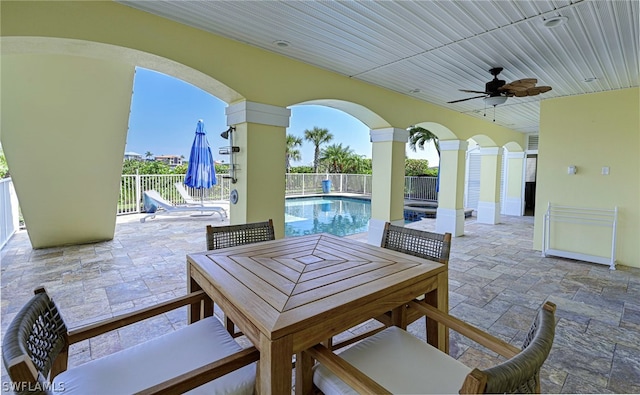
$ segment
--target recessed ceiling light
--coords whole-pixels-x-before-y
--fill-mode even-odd
[[[415,89],[412,89],[408,92],[413,93],[420,93],[421,91],[421,89],[417,88],[413,88]]]
[[[545,19],[543,19],[543,26],[547,28],[554,28],[560,26],[564,24],[568,21],[568,17],[562,16],[554,16],[556,17],[552,17]]]
[[[288,41],[282,40],[277,40],[273,42],[274,44],[275,45],[282,48],[285,48],[290,46],[290,44]]]
[[[597,78],[595,77],[587,77],[589,78],[585,78],[583,81],[587,83],[593,82],[597,80]]]

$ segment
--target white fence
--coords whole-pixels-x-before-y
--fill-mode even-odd
[[[409,176],[405,176],[405,182],[404,195],[405,199],[416,200],[425,200],[436,201],[438,200],[437,191],[437,177]]]
[[[144,211],[143,204],[143,192],[152,189],[158,191],[162,197],[174,204],[184,204],[185,202],[179,193],[174,184],[180,182],[184,182],[184,175],[179,174],[157,175],[122,175],[117,215],[139,213]],[[229,200],[229,195],[231,188],[231,180],[223,177],[223,174],[217,174],[217,183],[212,188],[199,190],[186,187],[187,190],[192,197],[197,200],[201,199],[205,202],[215,200]]]
[[[155,189],[167,200],[175,204],[185,203],[173,184],[184,181],[184,175],[176,174],[170,175],[123,175],[118,206],[118,215],[143,212],[142,195],[145,190]],[[371,195],[371,175],[355,174],[324,174],[286,173],[285,196],[318,194],[323,193],[323,180],[331,180],[331,193],[350,193],[364,195]],[[436,177],[405,177],[404,199],[419,200],[437,200],[436,183]],[[217,184],[209,189],[199,190],[187,188],[191,196],[197,200],[202,197],[203,201],[218,200],[229,200],[229,194],[233,186],[230,179],[224,178],[220,173],[217,177]]]
[[[173,184],[184,181],[184,175],[177,174],[163,175],[141,175],[122,175],[117,213],[119,215],[144,212],[142,195],[145,190],[155,189],[166,199],[174,204],[181,204],[185,203]],[[322,187],[322,180],[331,180],[331,192],[371,195],[372,175],[350,174],[316,174],[290,173],[286,176],[286,188],[285,192],[286,196],[318,194],[323,192]],[[19,227],[19,205],[12,182],[10,178],[0,180],[0,249]],[[436,182],[436,177],[405,177],[404,198],[414,200],[428,200],[437,201]],[[217,184],[210,189],[200,190],[187,188],[191,196],[197,200],[201,198],[205,201],[220,200],[229,200],[229,194],[233,186],[230,179],[225,178],[220,173],[217,177]]]
[[[355,174],[324,174],[314,173],[310,174],[306,173],[288,173],[286,176],[285,195],[305,195],[323,193],[322,182],[325,180],[331,180],[331,192],[350,193],[365,195],[371,195],[371,175]]]
[[[2,248],[10,238],[19,228],[19,208],[17,198],[11,178],[0,179],[0,248]]]

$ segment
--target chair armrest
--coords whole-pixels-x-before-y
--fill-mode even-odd
[[[448,314],[442,312],[430,305],[413,301],[408,304],[411,308],[417,309],[427,317],[435,320],[449,328],[454,330],[483,346],[507,358],[511,358],[521,352],[520,349],[502,340],[483,331]]]
[[[102,334],[143,320],[175,309],[183,306],[196,303],[202,301],[206,295],[203,291],[197,291],[187,295],[169,300],[162,303],[132,312],[123,314],[82,327],[69,330],[68,335],[68,341],[70,345]]]
[[[368,376],[346,361],[322,345],[317,345],[305,351],[315,359],[321,363],[347,384],[360,393],[385,394],[392,394]]]
[[[182,394],[213,380],[259,360],[260,352],[254,347],[250,347],[189,372],[188,372],[159,384],[136,393],[136,395],[167,394]]]

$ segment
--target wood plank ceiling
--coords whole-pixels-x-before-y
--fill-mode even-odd
[[[536,133],[538,129],[540,100],[557,97],[637,87],[639,79],[639,4],[638,0],[433,1],[304,1],[281,0],[261,1],[144,1],[120,1],[132,7],[270,51],[470,115],[492,121],[494,108],[486,108],[481,98],[450,104],[446,102],[478,95],[458,91],[462,89],[484,91],[485,83],[492,79],[488,70],[494,67],[504,67],[499,77],[507,82],[525,78],[538,78],[538,85],[550,85],[554,89],[538,96],[508,98],[506,103],[495,108],[495,122],[522,133]],[[543,27],[544,21],[557,16],[568,17],[566,24],[551,28]]]

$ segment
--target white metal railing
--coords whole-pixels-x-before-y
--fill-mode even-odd
[[[409,176],[405,176],[405,182],[404,195],[405,199],[416,200],[427,200],[436,201],[438,200],[437,191],[437,177]]]
[[[285,195],[305,195],[323,193],[323,188],[322,181],[327,180],[331,180],[331,192],[360,194],[365,195],[371,195],[371,175],[361,174],[331,174],[309,173],[286,173]]]
[[[175,204],[185,203],[173,184],[184,181],[184,175],[177,174],[163,175],[138,175],[123,175],[122,177],[118,207],[118,215],[144,212],[141,201],[144,190],[155,189],[166,199]],[[363,174],[346,174],[286,173],[285,196],[318,194],[323,193],[323,180],[331,180],[331,192],[338,193],[349,193],[365,195],[371,195],[372,176]],[[436,177],[405,177],[404,195],[406,199],[419,200],[437,200],[436,183]],[[232,187],[231,180],[218,173],[216,185],[209,189],[199,190],[187,188],[191,196],[197,200],[202,196],[203,201],[218,200],[229,200],[229,194]]]
[[[17,198],[11,178],[6,178],[0,180],[0,249],[4,246],[11,237],[19,228],[19,207]]]
[[[184,175],[180,174],[156,175],[122,175],[117,215],[139,213],[144,211],[143,204],[143,192],[152,189],[158,191],[162,197],[174,204],[183,204],[185,202],[174,185],[175,183],[184,181]],[[217,174],[217,184],[208,189],[194,189],[186,187],[187,190],[192,197],[197,200],[201,198],[204,202],[218,200],[229,200],[229,195],[231,188],[231,179],[223,178],[223,174]]]

